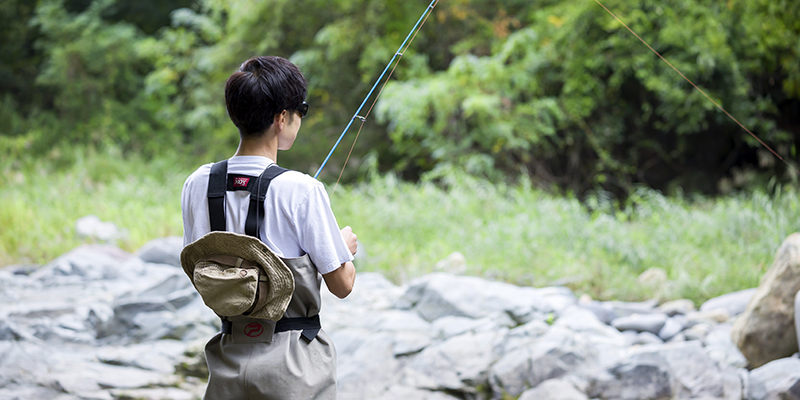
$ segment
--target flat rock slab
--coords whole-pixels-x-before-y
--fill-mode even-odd
[[[717,309],[725,309],[731,317],[736,316],[744,312],[748,304],[755,294],[758,288],[753,288],[730,293],[708,300],[700,306],[700,311],[709,311]]]
[[[500,282],[487,281],[480,278],[467,276],[457,276],[445,273],[433,273],[411,282],[406,292],[397,303],[397,308],[410,308],[419,313],[421,317],[430,322],[446,316],[458,316],[472,318],[479,318],[500,312],[509,314],[520,324],[536,319],[545,320],[550,313],[556,313],[578,301],[567,288],[552,288],[538,289],[527,287],[520,287]]]
[[[666,314],[656,313],[651,314],[633,314],[629,316],[618,318],[613,321],[611,325],[621,331],[632,330],[639,332],[648,332],[657,335],[664,326],[668,318]]]

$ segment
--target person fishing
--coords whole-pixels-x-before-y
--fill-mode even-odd
[[[357,249],[357,237],[348,226],[340,230],[323,184],[306,174],[281,168],[277,164],[278,151],[289,150],[296,139],[304,116],[308,113],[307,81],[296,65],[281,57],[264,56],[248,59],[228,79],[225,86],[225,101],[229,117],[239,131],[240,141],[234,156],[226,160],[201,166],[186,179],[181,197],[185,247],[181,255],[182,266],[206,304],[221,317],[221,332],[211,339],[204,348],[210,376],[204,400],[253,399],[336,399],[336,352],[330,337],[322,330],[319,321],[321,281],[336,297],[345,298],[352,291],[356,274],[352,261]]]

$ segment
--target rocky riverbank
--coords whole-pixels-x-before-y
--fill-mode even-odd
[[[655,301],[639,303],[599,302],[577,297],[564,287],[532,288],[443,273],[429,274],[399,287],[377,273],[360,273],[352,296],[340,301],[326,292],[321,321],[337,345],[340,399],[669,399],[710,398],[739,399],[800,399],[800,359],[797,355],[772,361],[748,371],[748,361],[730,339],[732,326],[754,295],[754,290],[734,293],[709,301],[696,310],[692,302],[681,300],[658,305]],[[200,399],[206,373],[202,346],[220,327],[215,315],[204,306],[179,267],[180,237],[154,240],[132,255],[112,246],[81,246],[40,268],[10,267],[0,270],[0,399]]]

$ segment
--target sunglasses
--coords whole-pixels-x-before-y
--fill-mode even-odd
[[[303,103],[294,109],[297,111],[301,114],[301,118],[305,117],[307,115],[309,108],[309,104],[305,101],[303,101]]]

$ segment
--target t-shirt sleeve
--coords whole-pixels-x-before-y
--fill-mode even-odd
[[[338,224],[332,211],[327,193],[321,183],[317,182],[310,191],[304,200],[300,204],[297,209],[298,233],[299,244],[310,257],[320,273],[324,275],[337,269],[344,263],[353,259],[351,254],[341,234]]]
[[[207,202],[206,197],[208,175],[206,171],[210,170],[210,164],[201,167],[187,178],[184,184],[181,195],[181,206],[184,232],[183,239],[185,246],[197,240],[210,230],[210,224],[207,209]]]

